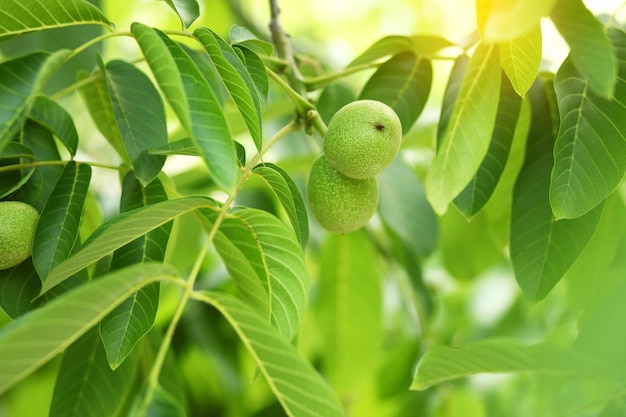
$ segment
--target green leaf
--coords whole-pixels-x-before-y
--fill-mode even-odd
[[[3,23],[0,29],[0,38],[24,34],[29,32],[57,27],[90,24],[102,25],[112,29],[112,24],[95,6],[84,0],[48,0],[44,2],[37,0],[4,0],[0,13]]]
[[[270,56],[274,53],[274,47],[272,43],[267,41],[261,40],[249,30],[245,27],[240,25],[235,24],[230,27],[229,36],[230,41],[233,46],[241,45],[250,49],[259,54]]]
[[[70,161],[66,165],[50,197],[46,202],[37,225],[33,245],[33,263],[42,282],[46,281],[50,271],[70,256],[77,241],[84,203],[86,198],[91,177],[91,169],[89,165]]]
[[[619,57],[620,75],[616,88],[615,98],[609,100],[598,95],[589,88],[591,82],[577,71],[571,59],[565,61],[556,75],[555,86],[561,119],[561,124],[554,151],[555,163],[551,174],[550,201],[556,218],[576,218],[586,213],[606,198],[620,183],[626,169],[626,33],[613,28],[610,32]]]
[[[209,292],[203,292],[193,296],[200,300],[215,307],[229,322],[257,363],[260,370],[288,416],[293,417],[341,417],[346,415],[335,395],[324,379],[320,376],[311,364],[299,354],[295,347],[280,335],[274,328],[270,327],[265,319],[240,300],[228,295]]]
[[[41,212],[49,196],[53,191],[58,179],[65,168],[63,165],[42,165],[36,167],[30,180],[12,196],[31,205],[36,208]],[[32,150],[36,161],[60,161],[61,159],[56,142],[52,135],[48,130],[36,123],[27,121],[22,127],[21,142]]]
[[[232,47],[238,52],[243,53],[244,60],[243,61],[253,83],[256,88],[257,95],[263,107],[267,106],[267,100],[269,92],[269,80],[263,60],[259,57],[255,51],[244,44],[237,44]]]
[[[376,251],[363,230],[343,235],[329,234],[322,249],[319,277],[318,301],[320,326],[320,332],[324,342],[322,361],[324,372],[333,387],[340,392],[349,392],[359,386],[371,371],[381,347],[382,331],[382,285]]]
[[[91,76],[91,82],[84,84],[79,88],[79,92],[97,128],[122,159],[130,164],[130,159],[123,144],[113,111],[112,102],[107,85],[102,72],[96,72],[90,76],[84,73],[80,73],[78,77],[81,82]]]
[[[537,27],[540,22],[541,18],[549,15],[557,0],[494,0],[492,1],[482,1],[477,8],[477,12],[479,20],[479,26],[483,39],[487,42],[495,42],[512,41],[515,39],[526,35]]]
[[[562,348],[545,344],[523,345],[518,342],[506,339],[493,339],[461,347],[436,346],[427,351],[418,364],[415,378],[411,387],[412,390],[422,390],[448,380],[465,377],[482,373],[499,373],[526,372],[547,374],[577,376],[584,375],[595,375],[600,373],[604,370],[590,358]]]
[[[429,172],[426,182],[426,190],[429,201],[437,213],[441,215],[446,211],[449,203],[465,188],[477,171],[487,152],[492,134],[497,112],[501,73],[497,48],[493,45],[480,44],[471,58],[449,121]]]
[[[32,301],[38,296],[41,286],[41,282],[32,264],[30,259],[13,268],[0,270],[0,306],[11,319],[15,319],[28,311],[32,308]]]
[[[24,145],[18,142],[10,141],[5,146],[0,152],[0,167],[5,167],[33,161],[34,157],[31,149]],[[27,182],[34,172],[34,167],[17,169],[6,172],[3,172],[0,176],[0,199],[4,198],[18,189]]]
[[[463,80],[466,73],[469,62],[469,57],[464,54],[460,54],[455,60],[450,72],[443,98],[441,106],[441,112],[437,126],[436,145],[439,150],[452,115],[456,101],[457,101]]]
[[[80,273],[75,275],[39,298],[42,283],[32,263],[32,259],[28,259],[12,269],[0,270],[0,305],[11,318],[15,319],[20,316],[33,309],[37,308],[58,296],[82,284],[87,281],[87,275]]]
[[[164,156],[150,154],[146,151],[151,148],[167,144],[168,138],[165,111],[160,95],[148,77],[133,65],[120,60],[116,60],[107,63],[103,71],[111,102],[115,122],[127,154],[135,170],[138,179],[145,185],[151,182],[159,173],[165,161]]]
[[[135,346],[152,327],[157,313],[160,292],[158,283],[153,283],[144,287],[121,304],[112,312],[101,321],[100,331],[106,352],[106,356],[112,369],[116,369],[126,358],[131,352]],[[167,223],[145,234],[114,252],[111,264],[112,270],[139,263],[163,261],[172,223]],[[133,173],[130,172],[124,177],[120,207],[120,211],[124,212],[137,208],[146,206],[167,200],[167,195],[161,181],[156,179],[144,188]]]
[[[316,104],[318,111],[323,121],[327,124],[329,123],[333,115],[341,108],[347,104],[357,99],[355,94],[348,84],[341,82],[336,82],[326,86],[321,92]]]
[[[177,155],[196,156],[200,156],[195,144],[191,138],[185,138],[161,146],[149,149],[147,153],[158,155]]]
[[[46,292],[53,287],[79,271],[150,231],[184,214],[200,208],[216,208],[215,201],[208,197],[196,196],[175,199],[121,213],[111,218],[101,225],[83,244],[72,256],[59,264],[53,269],[44,283],[42,293]]]
[[[608,98],[612,97],[617,79],[617,62],[608,37],[604,27],[586,7],[581,0],[557,0],[550,16],[556,27],[570,47],[570,59],[583,78],[588,80],[589,86],[596,94]]]
[[[235,146],[224,115],[217,98],[207,81],[183,49],[161,32],[138,23],[133,23],[131,29],[161,89],[184,127],[190,135],[206,163],[212,178],[218,186],[227,191],[232,191],[239,176]]]
[[[309,234],[308,217],[304,201],[296,184],[286,171],[274,164],[270,163],[265,163],[255,166],[252,172],[259,175],[264,180],[280,201],[286,212],[302,247],[306,246]]]
[[[194,49],[183,44],[178,44],[191,59],[207,82],[214,93],[221,108],[224,109],[225,103],[229,96],[228,92],[224,87],[223,81],[213,63],[206,52],[200,48]]]
[[[556,220],[553,215],[549,200],[550,172],[554,166],[552,153],[559,119],[556,107],[556,98],[549,80],[538,79],[529,91],[532,109],[532,116],[528,139],[524,164],[514,187],[511,220],[510,249],[511,259],[516,278],[525,296],[532,301],[538,301],[545,297],[562,277],[592,237],[601,216],[603,204],[577,219]]]
[[[76,340],[94,326],[118,304],[144,285],[164,279],[173,279],[175,273],[170,267],[159,264],[146,264],[132,267],[118,271],[83,285],[76,289],[65,294],[46,305],[23,316],[6,326],[0,329],[0,395],[68,347]]]
[[[383,221],[394,231],[413,253],[422,258],[426,258],[435,249],[438,238],[438,227],[437,218],[426,198],[423,184],[419,178],[408,165],[400,158],[396,158],[385,170],[378,175],[380,193],[378,210]]]
[[[358,99],[370,99],[380,101],[390,106],[397,114],[402,124],[403,134],[409,131],[423,110],[429,95],[432,82],[432,66],[430,60],[417,56],[413,52],[407,51],[395,55],[388,61],[381,65],[364,86]]]
[[[65,352],[58,372],[51,404],[49,417],[88,417],[117,416],[124,405],[135,375],[138,355],[114,371],[109,366],[106,355],[97,329],[93,328],[72,344]]]
[[[60,140],[73,157],[76,153],[78,144],[78,135],[71,115],[59,104],[55,101],[45,96],[40,95],[36,97],[29,113],[28,117],[32,119],[52,132]]]
[[[410,51],[414,52],[416,56],[429,56],[434,54],[447,47],[455,46],[455,44],[442,37],[435,36],[421,35],[408,37],[404,36],[391,35],[383,38],[372,45],[365,51],[352,61],[348,66],[349,67],[371,63],[385,57],[398,54],[402,52]]]
[[[0,102],[4,104],[0,109],[0,151],[4,146],[16,134],[28,114],[29,108],[45,82],[60,66],[70,52],[63,50],[52,54],[39,52],[23,56],[0,64]]]
[[[306,309],[309,287],[309,276],[302,249],[291,230],[282,222],[272,215],[264,211],[250,208],[244,208],[236,211],[222,222],[215,240],[216,247],[228,270],[244,297],[258,312],[267,317],[283,337],[290,340],[298,333]]]
[[[257,38],[251,31],[244,27],[236,24],[233,24],[229,32],[229,38],[232,45],[237,47],[242,46],[251,50],[257,54],[271,56],[274,52],[274,45],[270,42],[263,40]]]
[[[222,223],[219,230],[214,238],[215,247],[242,297],[247,303],[270,322],[271,318],[270,297],[268,290],[268,271],[263,262],[263,255],[259,243],[245,223],[234,218],[225,218]],[[209,228],[213,226],[213,219],[207,219]]]
[[[146,410],[142,417],[186,417],[186,413],[184,408],[178,399],[159,384],[155,387],[150,396],[150,400]],[[136,413],[132,413],[133,416],[138,416]]]
[[[505,41],[498,43],[501,65],[516,92],[522,97],[524,96],[534,81],[537,75],[542,56],[542,37],[541,26],[538,25],[523,35],[509,41]]]
[[[495,124],[488,150],[476,174],[465,188],[453,201],[455,206],[469,219],[478,213],[488,201],[496,187],[503,172],[508,158],[515,131],[516,126],[520,112],[522,100],[506,77],[502,77],[498,107]]]
[[[199,17],[200,13],[199,6],[197,0],[165,0],[168,5],[174,10],[179,17],[185,29],[187,28]]]
[[[194,35],[204,47],[215,66],[246,124],[256,146],[259,151],[262,145],[262,120],[261,105],[255,82],[233,48],[214,32],[206,28],[200,28],[194,31]]]

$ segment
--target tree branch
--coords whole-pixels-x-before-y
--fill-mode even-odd
[[[302,81],[302,77],[295,61],[288,35],[284,31],[280,22],[280,8],[278,4],[278,0],[270,0],[271,21],[269,26],[273,43],[275,45],[278,56],[286,61],[288,66],[286,73],[290,84],[293,89],[304,96],[307,90]]]

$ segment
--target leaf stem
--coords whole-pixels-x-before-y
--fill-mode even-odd
[[[194,292],[193,288],[199,274],[202,263],[218,231],[221,224],[226,217],[231,205],[239,192],[243,187],[253,168],[262,159],[262,155],[284,136],[299,129],[298,122],[294,120],[282,128],[266,142],[262,150],[253,157],[246,166],[236,185],[234,192],[230,194],[220,209],[207,236],[207,239],[199,253],[187,280],[177,282],[183,289],[179,302],[172,318],[167,328],[151,369],[148,378],[146,391],[136,416],[145,416],[155,389],[158,385],[160,373],[177,327],[189,299],[193,299]]]
[[[0,173],[23,169],[28,168],[33,168],[41,166],[56,166],[63,165],[67,164],[68,160],[52,160],[48,161],[43,161],[31,162],[16,164],[0,167]],[[129,167],[112,165],[94,162],[86,161],[75,161],[79,164],[86,164],[91,166],[96,167],[115,170],[125,172],[132,170],[133,169]]]
[[[131,32],[124,31],[120,32],[112,32],[101,35],[90,40],[72,50],[71,54],[66,58],[66,62],[70,60],[74,57],[90,47],[100,42],[110,38],[124,36],[133,36]]]
[[[58,91],[51,95],[52,100],[57,100],[66,95],[74,91],[95,81],[101,77],[102,73],[98,71],[98,72],[90,76],[84,78],[70,85],[63,89]]]
[[[347,67],[340,71],[315,77],[304,78],[303,82],[309,92],[322,88],[331,83],[337,80],[361,71],[378,67],[381,63],[377,62],[368,62],[368,63]]]
[[[163,33],[170,35],[185,37],[197,40],[197,38],[191,33],[185,30],[164,30]]]

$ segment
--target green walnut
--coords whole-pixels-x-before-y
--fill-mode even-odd
[[[346,233],[363,227],[375,213],[378,202],[378,183],[375,177],[364,179],[357,179],[346,177],[332,167],[326,157],[322,155],[315,160],[310,171],[307,184],[307,196],[311,212],[323,228],[335,233]]]
[[[371,100],[359,100],[346,105],[336,112],[328,124],[328,130],[324,138],[324,153],[333,167],[347,177],[361,179],[373,177],[386,168],[394,159],[400,148],[402,137],[402,128],[400,120],[392,108],[382,102]]]
[[[33,207],[25,203],[17,201],[0,202],[0,270],[11,268],[21,263],[31,256],[32,252],[32,244],[36,226],[39,218],[39,212]]]

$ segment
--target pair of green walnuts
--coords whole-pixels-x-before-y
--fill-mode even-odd
[[[307,198],[312,213],[322,227],[334,233],[347,233],[363,227],[375,213],[378,203],[378,182],[375,176],[381,172],[393,161],[399,150],[402,138],[402,128],[400,120],[392,108],[381,102],[373,100],[359,100],[346,105],[336,112],[330,121],[323,142],[324,154],[317,158],[311,168],[307,183]]]

